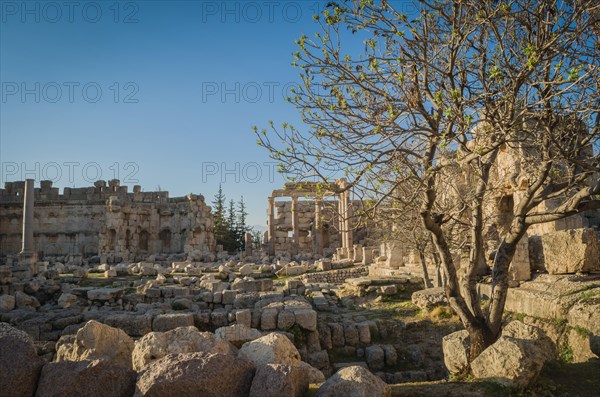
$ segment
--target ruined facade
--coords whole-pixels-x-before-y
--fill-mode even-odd
[[[39,258],[68,255],[86,257],[99,255],[101,259],[111,261],[143,259],[153,255],[187,254],[189,259],[200,260],[208,258],[214,250],[213,222],[210,209],[205,203],[203,196],[190,194],[184,197],[169,198],[168,192],[142,192],[140,186],[134,186],[132,193],[116,179],[109,182],[97,181],[93,187],[79,188],[64,188],[63,194],[48,181],[41,181],[40,187],[34,189],[33,233],[33,250]],[[22,243],[23,205],[25,182],[5,182],[5,188],[0,190],[0,256],[3,260],[20,252]]]
[[[360,205],[359,201],[351,200],[345,180],[341,179],[331,184],[324,186],[312,182],[287,183],[283,189],[273,191],[268,199],[268,228],[266,244],[271,255],[276,255],[286,253],[310,253],[320,256],[330,254],[335,251],[340,259],[353,257],[354,244],[361,242],[364,237],[364,230],[358,230],[353,214]],[[275,201],[282,198],[287,200]]]

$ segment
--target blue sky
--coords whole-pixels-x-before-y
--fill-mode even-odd
[[[310,16],[326,3],[314,1],[133,1],[17,2],[1,0],[0,16],[0,159],[2,164],[1,183],[30,177],[55,180],[55,186],[89,186],[93,180],[118,178],[126,185],[140,184],[146,192],[159,187],[174,196],[201,192],[210,203],[221,181],[227,198],[239,199],[242,194],[250,211],[249,224],[266,224],[266,203],[269,192],[283,184],[283,179],[272,172],[274,165],[265,150],[257,147],[251,126],[267,127],[268,120],[298,124],[298,112],[283,100],[286,86],[298,80],[298,71],[290,65],[296,47],[293,41],[303,34],[311,35],[318,29]]]

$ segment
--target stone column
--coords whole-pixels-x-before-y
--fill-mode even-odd
[[[350,200],[350,191],[345,191],[345,208],[346,240],[346,246],[349,251],[349,256],[353,255],[353,236],[352,227],[353,209],[352,204]]]
[[[268,206],[267,210],[268,220],[268,254],[271,256],[275,255],[275,227],[274,204],[274,197],[268,197]]]
[[[315,255],[322,255],[323,251],[322,225],[321,224],[321,199],[315,199],[314,223],[314,230],[315,234],[313,236],[315,244]]]
[[[27,179],[25,185],[24,197],[23,214],[22,241],[22,249],[21,254],[25,255],[33,253],[34,249],[33,230],[34,208],[34,179]]]
[[[341,248],[345,248],[346,243],[345,234],[345,223],[344,216],[345,218],[344,201],[344,192],[343,192],[338,195],[338,207],[339,227],[339,231],[341,246]]]
[[[244,236],[245,252],[247,257],[248,256],[252,256],[253,254],[253,238],[252,233],[248,232],[246,232]]]
[[[292,196],[292,205],[291,209],[292,213],[292,219],[293,241],[293,247],[292,251],[294,255],[299,253],[299,231],[298,208],[298,199],[296,196]]]

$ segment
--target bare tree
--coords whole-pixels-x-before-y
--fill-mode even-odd
[[[498,338],[508,286],[508,271],[518,243],[531,225],[556,220],[599,206],[600,183],[597,148],[600,131],[598,2],[593,0],[507,0],[421,1],[415,4],[418,14],[414,19],[395,8],[396,1],[357,0],[330,3],[322,15],[315,18],[320,29],[314,38],[300,37],[294,63],[301,68],[303,82],[289,100],[299,109],[306,127],[300,130],[286,124],[256,132],[260,143],[280,162],[280,171],[295,175],[315,175],[327,182],[332,175],[324,170],[336,169],[349,180],[349,187],[367,197],[374,197],[373,210],[392,197],[398,204],[417,203],[422,224],[429,231],[447,278],[446,292],[449,302],[470,334],[472,359]],[[485,230],[491,221],[485,205],[500,199],[506,190],[515,194],[510,218],[501,232],[493,264],[493,290],[489,310],[483,311],[475,287],[486,261]],[[505,169],[500,164],[508,153],[518,153],[518,162]],[[465,263],[460,264],[455,252],[460,248],[468,253]],[[544,204],[548,199],[554,202],[551,210]]]

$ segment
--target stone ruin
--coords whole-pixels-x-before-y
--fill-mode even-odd
[[[441,380],[464,369],[467,341],[457,322],[445,319],[439,326],[418,315],[448,305],[442,288],[424,290],[418,258],[410,249],[387,241],[376,245],[365,238],[370,230],[357,230],[351,216],[360,204],[350,200],[350,193],[335,193],[344,182],[325,190],[333,199],[323,199],[321,186],[292,183],[270,195],[267,239],[262,248],[248,249],[242,254],[216,256],[210,211],[201,196],[169,199],[166,192],[141,193],[137,186],[131,194],[116,181],[85,189],[66,189],[62,196],[46,182],[34,190],[32,181],[8,184],[2,192],[0,238],[4,262],[0,267],[0,390],[53,390],[62,387],[72,393],[97,388],[99,395],[108,395],[109,385],[118,386],[122,396],[144,395],[165,396],[185,392],[188,379],[195,379],[196,394],[217,390],[224,396],[302,396],[310,383],[322,383],[318,395],[344,395],[349,389],[365,391],[362,395],[389,395],[389,383]],[[600,260],[595,224],[598,214],[591,213],[536,229],[516,262],[527,268],[514,276],[505,308],[522,316],[522,323],[510,326],[498,346],[523,361],[535,360],[526,372],[508,382],[519,386],[539,373],[540,363],[568,347],[576,363],[599,358]],[[530,357],[519,355],[527,342],[513,342],[542,332],[550,337],[550,344],[535,348],[552,353]],[[395,320],[393,311],[378,315],[379,303],[400,301],[411,314],[410,320]],[[480,377],[495,377],[487,368],[502,368],[494,349],[475,364]],[[483,299],[490,295],[491,285],[483,279],[478,290]],[[160,394],[158,387],[167,378],[169,386]],[[214,381],[229,373],[225,384]],[[274,198],[291,197],[283,203]],[[13,347],[15,337],[23,343]]]
[[[64,188],[62,195],[58,188],[52,188],[52,181],[41,181],[40,188],[34,188],[32,180],[17,182],[5,182],[5,189],[0,189],[0,263],[13,263],[20,251],[36,256],[35,260],[43,261],[47,258],[63,257],[63,262],[69,261],[78,264],[85,258],[92,258],[103,263],[112,263],[174,258],[198,261],[211,260],[215,250],[212,214],[202,195],[190,194],[184,197],[170,198],[167,191],[143,192],[139,185],[133,186],[133,192],[129,193],[127,186],[121,186],[119,180],[97,181],[92,188]],[[23,231],[27,232],[23,241],[26,246],[21,247],[21,236]]]
[[[342,179],[326,186],[315,183],[306,182],[296,183],[287,183],[283,189],[273,191],[268,199],[266,244],[270,255],[286,254],[311,253],[317,256],[330,255],[337,249],[338,255],[351,258],[353,246],[355,240],[353,231],[356,227],[352,224],[353,214],[358,203],[350,199],[350,192],[347,188],[347,182]],[[286,201],[274,201],[278,198],[291,198]]]

